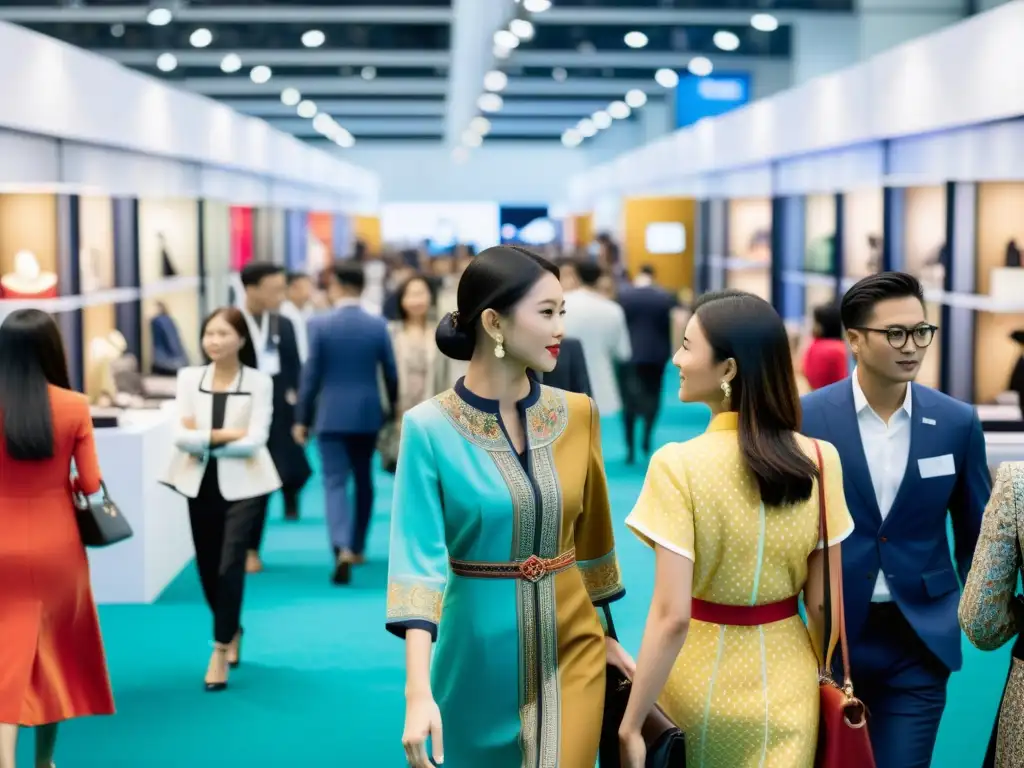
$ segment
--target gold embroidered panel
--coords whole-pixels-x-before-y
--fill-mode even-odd
[[[421,584],[409,584],[398,582],[391,582],[388,588],[386,617],[388,621],[400,621],[418,619],[439,624],[442,610],[443,591]]]

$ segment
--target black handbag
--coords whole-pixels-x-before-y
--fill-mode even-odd
[[[606,690],[599,753],[599,768],[621,768],[620,743],[618,733],[628,702],[632,681],[616,666],[606,665]],[[641,730],[647,749],[645,768],[686,768],[685,734],[673,723],[659,706],[655,706],[645,720]],[[610,615],[606,613],[609,623],[609,636],[617,640]]]
[[[101,480],[101,497],[94,501],[81,492],[75,492],[73,496],[76,512],[76,518],[81,540],[84,546],[98,548],[112,545],[130,538],[133,532],[128,522],[108,494],[105,484]]]

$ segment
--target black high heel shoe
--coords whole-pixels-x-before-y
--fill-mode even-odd
[[[228,686],[227,677],[225,675],[225,680],[220,682],[214,682],[204,681],[205,689],[206,692],[220,692],[226,690]],[[218,643],[215,647],[215,653],[226,654],[227,650],[227,645],[223,646]]]
[[[236,654],[233,660],[229,658],[228,663],[231,668],[236,668],[240,666],[242,657],[242,641],[244,633],[244,628],[239,628],[237,635]]]

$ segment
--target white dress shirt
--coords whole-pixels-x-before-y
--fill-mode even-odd
[[[905,475],[910,452],[912,405],[911,386],[909,382],[903,404],[892,416],[887,425],[871,407],[859,383],[859,374],[856,368],[851,378],[861,440],[880,514],[884,522],[890,512]],[[876,602],[891,602],[891,594],[883,574],[880,569],[876,582],[872,600]]]
[[[579,289],[566,293],[565,336],[579,340],[583,349],[585,361],[594,399],[602,416],[612,415],[621,411],[622,405],[615,365],[630,360],[632,353],[629,333],[624,312],[619,304],[589,289]]]
[[[309,350],[308,331],[307,324],[309,317],[304,310],[298,307],[290,301],[287,300],[282,303],[280,310],[280,314],[292,323],[295,333],[296,341],[300,362],[304,364],[308,358]]]

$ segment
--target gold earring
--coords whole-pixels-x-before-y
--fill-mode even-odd
[[[727,409],[730,408],[731,404],[732,389],[730,383],[726,381],[722,381],[720,387],[723,393],[723,407]]]
[[[501,359],[505,357],[505,350],[503,344],[503,338],[501,334],[498,334],[495,338],[496,345],[495,347],[494,354],[496,358]]]

